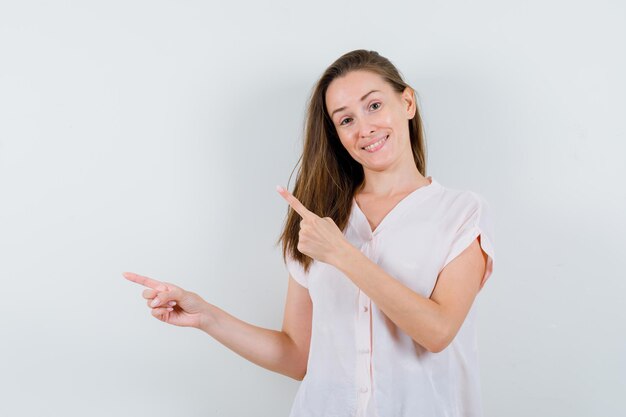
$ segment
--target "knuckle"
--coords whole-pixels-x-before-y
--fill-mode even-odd
[[[166,292],[173,295],[173,296],[177,296],[181,294],[184,290],[183,290],[179,287],[173,284],[166,282],[165,284],[167,285],[168,289]]]
[[[160,307],[158,308],[154,308],[152,311],[155,316],[160,316],[166,313],[167,311],[168,310],[164,307]]]

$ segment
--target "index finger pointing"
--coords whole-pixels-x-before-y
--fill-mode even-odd
[[[159,291],[165,291],[170,289],[166,285],[159,281],[143,276],[130,272],[124,272],[123,275],[125,278],[136,283],[146,286]]]
[[[289,204],[301,217],[305,218],[315,216],[317,217],[317,215],[309,210],[294,196],[286,189],[280,186],[277,186],[277,190],[281,195]]]

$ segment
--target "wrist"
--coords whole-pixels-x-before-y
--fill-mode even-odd
[[[199,323],[198,328],[206,333],[211,334],[211,330],[216,326],[217,318],[218,308],[212,304],[206,303],[206,305],[199,314]]]
[[[346,240],[344,245],[337,251],[337,255],[334,264],[336,268],[344,272],[350,263],[353,262],[355,256],[356,256],[362,253],[348,241]]]

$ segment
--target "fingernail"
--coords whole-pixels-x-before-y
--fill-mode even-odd
[[[151,306],[153,307],[157,306],[160,302],[159,298],[158,297],[156,298],[152,301]]]
[[[284,192],[284,188],[279,185],[277,185],[276,188],[279,192]]]
[[[177,305],[176,304],[176,302],[174,301],[170,301],[169,300],[168,305],[173,306]]]

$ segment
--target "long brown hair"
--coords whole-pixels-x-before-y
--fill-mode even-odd
[[[347,225],[355,192],[363,185],[364,173],[361,164],[353,159],[341,143],[333,123],[326,108],[325,99],[327,88],[333,80],[355,70],[366,70],[381,75],[397,92],[402,93],[408,85],[403,79],[396,67],[386,58],[376,52],[361,49],[345,53],[327,68],[313,89],[309,101],[305,123],[303,151],[298,162],[302,162],[298,170],[294,188],[292,194],[307,208],[319,216],[332,218],[342,232]],[[284,261],[288,253],[308,272],[313,259],[303,254],[297,249],[301,217],[288,205],[288,214],[284,228],[276,244],[281,242]],[[426,177],[425,141],[421,117],[416,99],[417,112],[409,122],[410,141],[415,163],[420,173]]]

